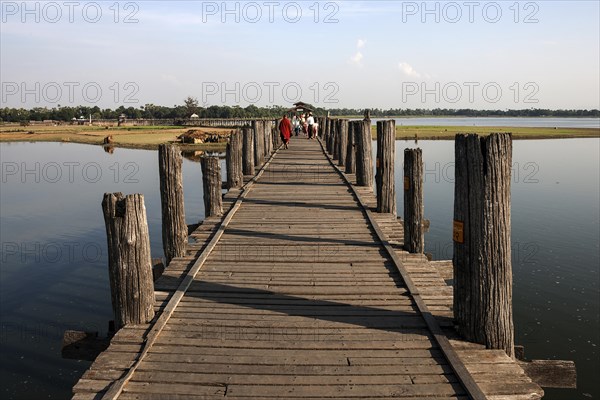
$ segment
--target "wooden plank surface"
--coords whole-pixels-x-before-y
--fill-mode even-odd
[[[222,220],[211,217],[190,235],[198,241],[188,247],[188,256],[174,259],[156,284],[155,310],[160,315],[199,257],[206,257],[202,269],[191,282],[164,326],[140,362],[139,355],[151,326],[128,326],[117,333],[108,349],[100,355],[74,388],[74,399],[101,398],[109,386],[124,376],[134,364],[136,368],[120,394],[120,399],[189,398],[339,398],[467,398],[465,392],[429,330],[403,280],[349,187],[331,166],[316,141],[293,138],[288,150],[280,150],[237,208],[210,254],[205,253],[206,244],[213,236]],[[532,393],[531,383],[514,364],[494,352],[479,356],[479,348],[461,347],[459,351],[471,373],[478,375],[491,395],[505,396],[509,390],[494,384],[493,373],[487,366],[500,365],[498,382],[507,375],[516,394]],[[425,299],[440,316],[451,311],[446,306],[452,292],[439,291],[446,283],[423,256],[403,259]],[[378,229],[388,235],[390,245],[402,246],[401,222],[390,214],[377,215]],[[231,209],[241,191],[225,195],[224,210]],[[361,194],[370,195],[366,203],[373,204],[372,192],[361,187]]]

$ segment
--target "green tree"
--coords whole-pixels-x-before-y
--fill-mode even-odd
[[[184,100],[184,103],[186,110],[187,117],[189,117],[193,114],[197,114],[198,113],[199,105],[197,98],[189,96]]]

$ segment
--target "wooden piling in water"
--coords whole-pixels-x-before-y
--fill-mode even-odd
[[[263,133],[264,147],[263,160],[269,157],[272,151],[272,130],[271,121],[266,120],[262,122]]]
[[[352,174],[356,172],[356,137],[355,133],[356,129],[356,125],[355,121],[349,121],[348,124],[347,139],[347,143],[345,161],[345,174]]]
[[[387,121],[377,121],[377,149],[376,172],[376,185],[377,211],[380,213],[390,213],[395,216],[397,214],[396,205],[395,180],[394,172],[395,158],[395,120],[389,120]]]
[[[222,194],[221,190],[222,186],[221,179],[221,174],[220,161],[218,156],[203,156],[201,159],[201,163],[204,194],[205,217],[207,217],[223,215],[222,200]]]
[[[333,119],[329,119],[328,130],[328,140],[327,144],[328,148],[328,153],[332,155],[333,157],[334,150],[335,132],[334,123],[335,125],[335,120]]]
[[[127,324],[143,324],[149,322],[154,316],[154,289],[152,274],[150,243],[143,194],[134,194],[125,196],[121,193],[105,193],[102,204],[107,236],[108,250],[109,278],[111,289],[111,297],[116,331]]]
[[[279,132],[279,127],[278,129],[279,124],[278,123],[276,124],[271,126],[271,132],[272,148],[272,152],[276,152],[274,151],[280,146],[281,142]]]
[[[242,148],[242,169],[244,175],[255,175],[254,160],[254,129],[245,126],[242,130],[242,141],[243,139]]]
[[[243,173],[242,162],[243,158],[242,153],[242,135],[239,129],[231,132],[226,149],[227,185],[228,189],[239,188],[243,187]]]
[[[254,166],[259,167],[263,164],[264,160],[264,121],[260,120],[253,121],[254,137]]]
[[[373,187],[373,173],[372,150],[372,140],[370,120],[364,120],[356,123],[355,127],[357,130],[356,135],[357,147],[356,160],[356,181],[358,186]]]
[[[166,261],[164,265],[168,266],[171,260],[176,257],[183,257],[186,253],[188,230],[185,219],[182,167],[182,155],[179,147],[175,145],[165,144],[161,144],[158,149],[159,161],[159,172],[162,218],[162,234],[163,248]]]
[[[339,153],[339,149],[340,121],[341,120],[337,119],[333,121],[333,125],[332,146],[332,154],[333,160],[339,160],[340,156]]]
[[[326,117],[319,117],[319,122],[318,133],[319,137],[323,140],[325,140],[325,131],[326,121]]]
[[[404,193],[404,249],[410,253],[424,253],[424,215],[423,192],[423,168],[422,153],[421,149],[404,149],[404,173],[403,177]]]
[[[509,356],[514,357],[514,332],[512,310],[512,272],[510,243],[511,229],[510,210],[511,197],[510,189],[511,183],[512,139],[510,134],[493,134],[482,138],[474,134],[457,134],[455,144],[455,197],[453,230],[454,252],[453,260],[454,270],[454,313],[459,332],[467,340],[483,344],[488,348],[505,350]]]
[[[339,122],[339,148],[338,152],[339,156],[338,161],[338,166],[344,166],[346,160],[348,140],[348,119],[340,119]]]

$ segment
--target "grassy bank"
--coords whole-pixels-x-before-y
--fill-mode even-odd
[[[190,129],[189,127],[166,126],[144,127],[114,127],[78,126],[69,125],[63,126],[34,126],[24,127],[12,124],[0,125],[0,142],[38,142],[42,141],[57,142],[66,142],[101,145],[105,136],[112,135],[114,147],[156,149],[159,144],[177,141],[178,136]],[[452,140],[457,133],[477,133],[481,135],[486,135],[495,132],[511,132],[514,139],[539,139],[600,137],[600,128],[542,128],[520,127],[485,127],[463,126],[403,126],[396,126],[396,138],[408,140]],[[225,143],[207,143],[181,146],[190,150],[224,150]],[[207,132],[225,134],[231,129],[215,128],[203,128]],[[373,137],[376,137],[376,128],[372,127]]]
[[[14,125],[0,125],[0,142],[12,142],[16,141],[25,142],[67,142],[87,144],[102,145],[103,141],[106,136],[112,135],[113,141],[112,146],[117,147],[132,148],[157,149],[159,144],[177,141],[178,136],[193,128],[188,127],[170,126],[111,127],[83,126],[68,125],[64,126],[31,126],[25,127]],[[221,150],[225,149],[225,143],[209,143],[205,144],[188,144],[181,146],[186,149],[195,150]],[[203,128],[204,131],[212,133],[226,133],[231,129],[211,128]]]

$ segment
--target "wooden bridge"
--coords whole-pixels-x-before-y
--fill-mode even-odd
[[[452,324],[452,262],[430,262],[423,254],[408,254],[403,249],[403,224],[392,214],[374,213],[375,197],[370,188],[354,186],[355,175],[341,172],[318,141],[293,138],[289,149],[276,150],[254,177],[246,177],[243,189],[231,189],[224,197],[224,217],[209,217],[190,235],[196,242],[188,245],[186,257],[175,257],[155,284],[155,317],[149,324],[123,326],[74,388],[74,399],[153,399],[258,398],[291,399],[411,398],[520,400],[541,398],[544,392],[524,372],[517,362],[502,350],[487,350],[484,346],[459,340]]]

